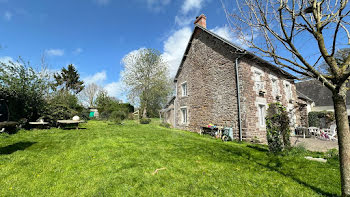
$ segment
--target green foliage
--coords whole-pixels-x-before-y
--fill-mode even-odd
[[[275,153],[279,153],[283,151],[283,150],[287,150],[291,148],[290,141],[290,133],[289,124],[290,122],[288,114],[284,106],[283,106],[279,103],[270,103],[267,112],[266,120],[267,138],[268,144],[270,152]]]
[[[339,153],[338,149],[334,149],[336,148],[328,150],[325,154],[326,159],[328,160],[332,160],[339,161]]]
[[[163,122],[159,124],[161,125],[160,126],[168,128],[170,128],[172,126],[168,123]]]
[[[47,104],[41,118],[54,124],[55,124],[57,120],[73,119],[71,118],[76,115],[77,115],[81,117],[83,116],[83,112],[84,108],[79,104],[77,96],[75,94],[71,94],[70,92],[62,90],[63,91],[58,91],[52,94],[52,96],[47,99]]]
[[[70,64],[69,66],[68,64],[68,69],[64,68],[63,67],[60,73],[53,74],[56,81],[55,87],[61,87],[61,90],[70,91],[71,91],[77,94],[77,93],[81,92],[84,88],[83,81],[80,80],[80,76],[78,73],[78,72],[72,64]]]
[[[309,126],[312,127],[320,127],[321,125],[321,119],[324,119],[326,124],[328,125],[329,124],[335,120],[335,117],[334,112],[324,111],[320,111],[322,112],[309,112],[308,117]]]
[[[151,121],[151,119],[149,118],[141,118],[140,120],[140,124],[149,124]]]
[[[9,109],[10,115],[10,120],[17,121],[24,118],[30,121],[35,121],[40,115],[43,109],[46,104],[44,97],[48,93],[50,85],[49,77],[44,71],[38,72],[33,69],[29,64],[20,59],[16,62],[1,63],[0,70],[0,98],[4,99],[7,103]]]
[[[128,96],[129,100],[136,104],[140,106],[141,112],[143,117],[146,118],[147,116],[152,117],[158,117],[159,113],[158,112],[164,105],[171,91],[171,82],[169,76],[168,66],[166,64],[163,60],[159,51],[152,49],[142,49],[134,53],[132,53],[126,56],[122,61],[124,65],[123,79],[122,79],[128,90]]]
[[[125,112],[126,111],[122,111],[118,110],[120,111],[115,111],[111,112],[110,117],[109,115],[109,120],[115,122],[116,124],[120,124],[122,120],[126,119],[127,115]]]
[[[96,101],[96,105],[100,114],[100,119],[113,121],[117,123],[120,123],[127,118],[130,111],[133,111],[133,107],[129,104],[121,103],[116,99],[112,97],[109,97],[106,92],[102,91],[98,94]]]

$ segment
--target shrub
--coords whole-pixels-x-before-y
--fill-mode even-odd
[[[266,121],[267,137],[268,144],[270,152],[277,153],[290,149],[291,146],[289,136],[290,138],[290,132],[289,125],[290,121],[286,109],[279,103],[271,103],[273,104],[269,104],[269,107],[267,111]]]
[[[321,121],[323,118],[326,127],[335,120],[334,112],[322,111],[320,112],[309,112],[308,117],[308,122],[310,127],[321,127]]]
[[[64,119],[70,119],[74,116],[76,115],[81,116],[82,120],[83,118],[82,114],[84,109],[78,102],[76,95],[69,93],[71,92],[65,91],[59,91],[55,93],[54,93],[51,97],[47,99],[47,104],[44,109],[41,116],[43,119],[54,124],[55,124],[57,120]]]
[[[165,123],[164,122],[160,123],[160,126],[168,128],[172,127],[171,126],[169,123]]]
[[[45,96],[48,92],[50,86],[49,75],[45,74],[45,72],[38,72],[33,69],[29,64],[20,59],[16,62],[0,63],[0,98],[5,100],[8,106],[9,110],[10,120],[14,121],[18,121],[23,118],[25,118],[29,121],[33,121],[37,120],[40,116],[40,114],[46,104],[45,101]]]
[[[118,124],[120,124],[122,121],[123,120],[126,118],[126,113],[123,111],[114,111],[110,114],[109,119],[109,120],[114,122]]]
[[[338,160],[339,158],[339,151],[337,149],[333,148],[333,149],[328,150],[325,154],[326,159],[331,160]]]
[[[152,121],[151,120],[150,118],[143,118],[141,119],[140,120],[140,124],[148,124]]]

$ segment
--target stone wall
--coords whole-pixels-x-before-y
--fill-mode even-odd
[[[297,97],[295,87],[293,81],[287,80],[285,76],[277,72],[273,72],[268,65],[260,64],[253,60],[246,58],[239,60],[239,76],[241,84],[240,88],[241,96],[241,103],[242,107],[241,110],[242,122],[243,138],[248,139],[257,139],[262,142],[266,142],[266,126],[259,123],[259,105],[264,106],[266,111],[269,103],[278,102],[282,103],[288,110],[294,113],[294,117],[297,121],[296,106],[297,106],[295,102]],[[285,83],[290,84],[291,90],[291,96],[292,100],[290,101],[287,99],[285,87]],[[265,92],[264,94],[259,94],[258,83],[263,84]],[[272,80],[276,80],[277,86],[277,92],[273,90]],[[261,73],[261,78],[260,82],[257,82],[255,75],[257,73]],[[279,100],[276,96],[280,96]]]
[[[205,126],[211,123],[216,125],[233,127],[234,133],[237,138],[238,134],[238,112],[235,65],[235,61],[239,56],[232,47],[222,41],[197,28],[196,31],[180,73],[177,78],[176,86],[177,90],[174,109],[175,109],[176,127],[181,129],[199,132],[201,126]],[[297,97],[294,82],[286,79],[284,75],[276,71],[272,71],[268,64],[259,63],[256,61],[247,57],[243,58],[239,58],[239,68],[241,113],[243,136],[245,140],[256,139],[266,143],[266,130],[265,126],[259,124],[259,105],[264,105],[266,111],[268,103],[280,101],[290,111],[294,113],[294,119],[296,119],[296,124],[300,124],[295,111],[297,107],[296,100]],[[264,85],[265,93],[261,95],[257,85],[255,73],[258,72],[262,73],[259,83]],[[186,108],[188,115],[188,122],[183,125],[181,108]],[[285,88],[285,84],[290,84],[292,100],[287,100]],[[183,98],[181,89],[183,83],[187,83],[187,89],[188,95]],[[278,93],[272,91],[272,79],[277,79],[278,89]],[[276,98],[277,94],[281,96],[279,100]]]
[[[199,132],[201,127],[210,124],[220,125],[233,127],[236,132],[238,131],[237,98],[235,73],[234,58],[229,47],[224,45],[221,40],[212,39],[212,36],[201,31],[197,30],[193,40],[186,59],[183,65],[183,69],[178,77],[177,85],[176,106],[176,126],[181,129]],[[186,106],[188,113],[188,124],[182,124],[182,119],[181,108]],[[187,87],[188,97],[182,97],[181,85],[186,82]]]

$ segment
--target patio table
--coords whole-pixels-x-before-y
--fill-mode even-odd
[[[74,126],[78,131],[79,127],[79,123],[84,123],[85,121],[68,120],[67,120],[58,120],[57,123],[59,124],[58,128],[62,128],[60,127],[64,125],[64,127],[67,126]]]

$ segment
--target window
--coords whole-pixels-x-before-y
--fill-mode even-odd
[[[265,105],[260,105],[258,106],[259,120],[259,125],[261,126],[265,126]]]
[[[291,91],[291,87],[289,83],[286,83],[285,86],[286,95],[288,102],[291,98],[292,99]]]
[[[277,79],[273,78],[272,80],[271,78],[272,86],[272,94],[275,96],[277,96],[279,92],[278,83]]]
[[[187,96],[187,83],[186,82],[182,84],[182,96]]]
[[[182,116],[182,123],[185,124],[187,123],[187,108],[181,108]]]
[[[264,84],[262,80],[262,74],[259,72],[255,72],[255,82],[257,90],[263,90],[264,88]]]

